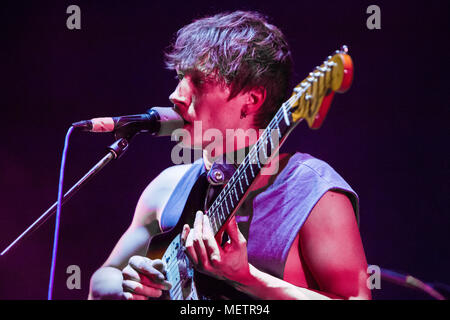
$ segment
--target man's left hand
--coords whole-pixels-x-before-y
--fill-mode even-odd
[[[229,237],[229,241],[222,246],[218,243],[213,232],[208,216],[199,211],[197,211],[193,230],[188,225],[184,225],[181,237],[183,243],[186,249],[186,253],[198,271],[222,280],[227,280],[235,283],[242,284],[245,280],[250,279],[250,273],[247,252],[247,243],[245,238],[240,231],[236,222],[235,217],[231,218],[227,224],[225,230]],[[221,241],[223,232],[217,238]]]

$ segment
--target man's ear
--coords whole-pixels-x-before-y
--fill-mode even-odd
[[[263,87],[255,87],[247,92],[247,103],[248,111],[249,113],[253,113],[257,111],[262,106],[265,101],[266,97],[266,89]]]

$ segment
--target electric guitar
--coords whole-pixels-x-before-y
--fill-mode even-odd
[[[295,87],[290,98],[284,102],[258,140],[250,149],[245,158],[237,168],[214,163],[207,176],[201,175],[190,192],[186,205],[176,226],[170,230],[153,238],[147,256],[151,258],[160,258],[166,263],[166,276],[172,287],[163,298],[177,300],[220,299],[227,298],[236,299],[249,298],[222,281],[213,278],[196,271],[182,248],[180,241],[180,235],[183,225],[187,223],[192,225],[196,210],[201,210],[208,215],[215,235],[220,234],[225,227],[228,220],[232,217],[243,202],[249,191],[252,184],[264,168],[264,164],[274,157],[278,150],[289,134],[301,121],[305,119],[310,129],[318,129],[322,124],[330,107],[335,92],[344,93],[350,88],[353,78],[353,65],[351,57],[347,53],[347,47],[343,46],[310,73],[308,77]],[[166,248],[164,253],[161,257],[161,248]]]

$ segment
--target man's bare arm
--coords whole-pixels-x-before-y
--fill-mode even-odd
[[[228,223],[226,231],[231,240],[223,247],[219,246],[211,229],[208,217],[200,212],[196,215],[193,230],[185,224],[182,235],[188,254],[196,267],[202,272],[229,282],[239,290],[256,298],[277,300],[292,299],[308,300],[313,299],[370,299],[370,291],[366,286],[367,272],[367,265],[353,209],[349,200],[345,195],[334,192],[327,192],[316,205],[299,233],[300,245],[300,250],[310,270],[319,286],[319,290],[300,287],[261,271],[248,263],[246,240],[238,228],[234,218]]]
[[[250,276],[239,288],[243,291],[260,298],[269,299],[371,299],[371,293],[366,284],[367,276],[367,263],[352,205],[349,200],[344,194],[329,191],[321,199],[314,208],[299,233],[299,247],[307,265],[319,287],[319,291],[298,287],[263,272],[250,265],[249,270]]]
[[[151,240],[154,236],[161,232],[159,223],[161,212],[170,195],[179,179],[189,167],[187,166],[174,166],[165,170],[149,184],[142,194],[138,202],[131,225],[129,227],[119,240],[106,261],[92,276],[90,286],[89,299],[125,299],[130,298],[128,294],[123,291],[123,279],[122,271],[129,263],[131,257],[138,256],[145,257]]]

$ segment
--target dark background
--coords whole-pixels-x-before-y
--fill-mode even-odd
[[[0,249],[1,251],[56,200],[60,161],[65,133],[72,122],[99,116],[142,113],[149,106],[169,105],[168,96],[176,85],[175,74],[164,69],[163,54],[178,29],[193,19],[225,10],[258,10],[270,16],[270,21],[281,28],[290,42],[295,62],[295,82],[301,81],[312,69],[343,44],[348,45],[355,65],[355,76],[352,88],[345,95],[337,95],[322,129],[313,132],[301,123],[283,148],[285,152],[307,152],[330,163],[359,194],[361,207],[361,233],[369,264],[413,275],[427,282],[450,283],[448,246],[449,240],[449,202],[448,121],[449,117],[448,52],[443,45],[448,41],[449,1],[251,1],[179,1],[2,1],[0,8],[1,51],[0,57],[2,145],[0,160]],[[169,139],[140,135],[133,140],[129,151],[118,161],[113,162],[63,208],[54,295],[54,299],[83,299],[87,296],[90,276],[104,261],[120,236],[130,223],[137,200],[149,181],[170,164],[170,152],[174,144]],[[53,237],[53,218],[16,248],[0,258],[0,299],[46,299]],[[103,156],[113,137],[108,134],[73,133],[66,168],[65,187],[69,187]],[[373,291],[374,299],[429,299],[424,294],[382,281],[382,289]],[[80,265],[82,279],[81,290],[68,290],[66,268],[70,265]],[[68,30],[66,9],[72,3],[81,7],[81,30]],[[372,3],[381,7],[381,30],[368,30],[366,9]]]

